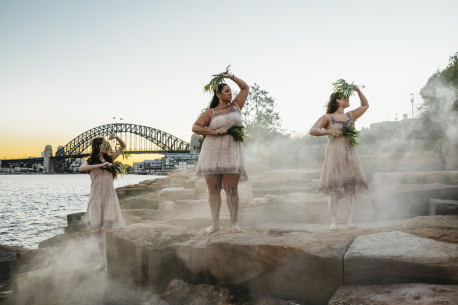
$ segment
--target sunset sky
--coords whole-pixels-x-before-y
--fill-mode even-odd
[[[186,141],[190,141],[192,124],[211,98],[202,90],[212,74],[222,71],[230,63],[232,72],[250,84],[257,83],[275,98],[284,130],[299,136],[304,135],[324,111],[323,107],[331,91],[331,83],[340,78],[366,85],[365,92],[371,107],[356,127],[367,127],[372,123],[394,119],[395,115],[410,114],[410,93],[414,92],[416,106],[422,104],[418,93],[431,74],[447,65],[449,57],[458,51],[458,34],[457,1],[217,1],[41,1],[2,0],[0,4],[0,159],[39,156],[47,143],[55,150],[83,132],[99,125],[114,122],[112,117],[122,117],[125,122],[146,125],[166,131]],[[354,96],[350,103],[355,107],[358,101]]]

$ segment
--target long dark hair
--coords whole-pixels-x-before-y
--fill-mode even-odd
[[[215,91],[211,101],[210,104],[209,108],[214,108],[218,106],[219,102],[219,98],[217,97],[217,93],[221,93],[225,85],[226,86],[228,85],[224,83],[220,83],[222,84],[219,84],[217,90]]]
[[[332,93],[330,96],[329,101],[327,105],[327,108],[326,113],[329,114],[334,113],[339,107],[339,105],[336,100],[341,98],[341,94],[337,92],[336,93]]]
[[[92,140],[91,147],[92,149],[91,154],[87,161],[89,165],[97,164],[101,164],[102,162],[99,157],[100,153],[100,147],[104,141],[104,137],[97,137]],[[117,172],[114,167],[113,165],[111,166],[103,169],[107,170],[112,173],[114,179],[118,178],[117,177]],[[110,155],[104,152],[103,157],[105,161],[113,164],[113,161]]]

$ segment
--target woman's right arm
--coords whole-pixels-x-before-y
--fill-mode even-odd
[[[331,129],[327,129],[328,126],[330,122],[330,119],[328,115],[324,115],[313,125],[314,126],[310,129],[309,134],[315,136],[327,136],[325,135],[337,136],[342,135],[342,131],[338,130]]]
[[[217,135],[218,131],[207,128],[209,124],[211,119],[212,113],[211,109],[208,109],[199,117],[193,125],[192,127],[192,131],[197,134],[202,135]]]
[[[98,164],[90,165],[85,162],[82,166],[79,167],[79,172],[87,172],[93,169],[102,167],[106,167],[111,166],[111,163],[107,162],[102,163]]]

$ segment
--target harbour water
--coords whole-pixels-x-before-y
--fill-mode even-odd
[[[40,242],[63,232],[66,225],[66,215],[71,213],[80,212],[86,210],[90,189],[90,179],[88,175],[82,174],[72,175],[0,175],[0,244],[16,245],[28,248],[37,248]],[[144,175],[126,175],[115,180],[115,188],[137,183],[141,181],[157,178],[162,176]]]

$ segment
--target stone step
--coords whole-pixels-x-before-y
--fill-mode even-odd
[[[431,199],[429,200],[430,208],[430,215],[458,215],[458,200],[451,200],[435,199]]]
[[[418,282],[433,283],[458,284],[458,245],[433,240],[398,231],[392,231],[358,236],[350,246],[344,257],[344,281],[345,285],[412,283]]]

